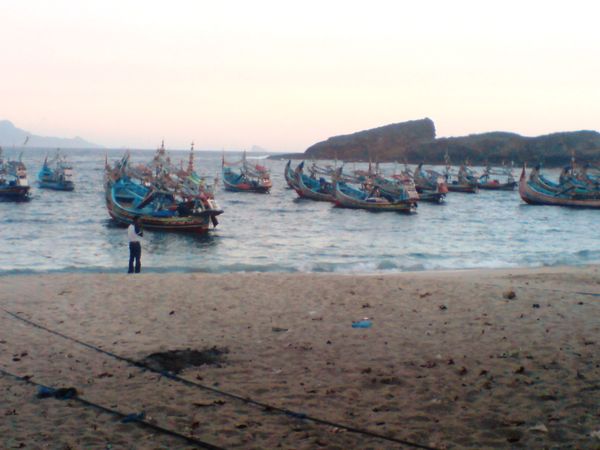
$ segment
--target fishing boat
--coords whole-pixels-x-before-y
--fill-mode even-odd
[[[570,182],[554,183],[540,176],[538,166],[531,171],[529,179],[526,175],[526,167],[524,164],[521,174],[519,184],[519,193],[522,199],[528,204],[564,206],[590,208],[600,208],[600,191],[596,190],[584,190]]]
[[[120,224],[125,225],[132,223],[134,218],[138,217],[145,228],[153,230],[172,231],[181,231],[203,233],[209,231],[211,223],[215,228],[218,223],[217,216],[223,212],[218,206],[210,189],[202,187],[198,180],[202,178],[194,174],[193,167],[183,172],[171,164],[170,159],[166,154],[163,143],[149,164],[132,167],[129,161],[129,152],[111,168],[106,161],[105,182],[105,197],[109,215]],[[193,161],[192,155],[189,161]]]
[[[517,185],[517,183],[513,175],[512,170],[504,167],[500,169],[494,169],[489,166],[487,166],[482,175],[477,179],[477,188],[485,190],[514,190]]]
[[[436,199],[429,197],[427,193],[424,194],[418,193],[411,174],[404,173],[396,174],[389,176],[385,176],[380,173],[368,179],[362,183],[363,189],[369,192],[379,192],[384,198],[393,199],[410,199],[416,202],[425,201],[429,202],[440,201],[443,196]]]
[[[38,175],[38,184],[40,188],[67,191],[74,191],[73,172],[72,166],[67,162],[65,157],[57,150],[55,157],[50,162],[47,155],[45,159],[44,163]]]
[[[432,169],[424,169],[421,163],[415,169],[412,177],[421,201],[425,201],[437,203],[442,202],[449,191],[446,179],[442,174]]]
[[[335,189],[332,181],[328,181],[321,175],[317,180],[317,172],[311,171],[309,176],[304,173],[304,161],[299,164],[295,170],[295,179],[296,185],[295,190],[299,197],[319,201],[335,202]]]
[[[295,171],[291,167],[291,160],[288,160],[285,167],[284,171],[284,175],[286,182],[288,185],[288,187],[295,190],[296,188]]]
[[[406,196],[403,198],[399,197],[395,197],[383,192],[377,186],[370,191],[363,188],[354,187],[349,183],[342,181],[335,182],[335,204],[340,207],[356,209],[363,209],[371,211],[413,212],[417,206],[417,198]]]
[[[2,148],[0,146],[0,198],[11,200],[29,200],[30,188],[27,177],[27,173],[25,165],[21,162],[21,156],[18,161],[4,160]]]
[[[224,156],[222,159],[222,176],[225,189],[229,191],[240,192],[245,192],[268,193],[272,187],[272,183],[268,169],[262,165],[248,163],[246,156],[246,152],[244,152],[241,161],[235,162],[226,162]],[[234,170],[235,166],[239,169]]]
[[[457,173],[453,172],[448,151],[446,150],[444,157],[446,165],[443,175],[446,181],[448,191],[452,192],[471,193],[477,193],[478,189],[477,184],[477,178],[473,172],[468,168],[466,163],[461,165]]]
[[[478,190],[477,179],[471,171],[465,165],[461,165],[457,174],[455,175],[448,167],[445,173],[446,182],[448,191],[452,192],[471,193],[477,193]]]

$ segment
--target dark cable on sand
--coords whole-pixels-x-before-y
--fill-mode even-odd
[[[287,416],[337,428],[346,430],[346,431],[411,447],[428,450],[436,450],[434,447],[384,435],[371,431],[333,422],[328,420],[315,417],[302,413],[293,411],[288,409],[274,406],[258,401],[248,397],[244,397],[185,379],[171,372],[158,370],[140,362],[116,354],[100,348],[46,327],[23,317],[19,315],[3,309],[5,313],[18,320],[37,328],[71,341],[95,351],[101,353],[139,368],[145,370],[159,374],[164,377],[193,387],[205,390],[263,408],[266,412],[274,412],[283,414]]]
[[[131,420],[132,415],[120,412],[90,401],[76,395],[69,398],[69,400],[76,401],[86,406],[91,407],[106,413],[119,417],[122,423],[135,423],[141,426],[163,434],[172,436],[183,440],[200,448],[215,450],[224,450],[223,448],[179,433],[175,431],[153,424],[144,420],[138,416]],[[49,391],[55,391],[55,388],[34,382],[27,377],[22,377],[0,368],[0,374],[37,387],[45,389]]]

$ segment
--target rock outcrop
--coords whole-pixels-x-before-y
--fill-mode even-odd
[[[332,159],[336,158],[347,160],[368,161],[369,159],[383,161],[396,159],[411,149],[416,148],[435,139],[435,126],[430,118],[425,119],[392,124],[347,135],[336,136],[313,145],[306,150],[305,157],[319,159]]]

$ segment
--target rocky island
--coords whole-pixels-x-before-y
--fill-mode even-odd
[[[534,137],[528,137],[508,132],[490,132],[457,137],[436,138],[435,124],[430,118],[397,123],[349,134],[332,137],[311,146],[302,154],[281,155],[277,157],[316,159],[338,159],[348,161],[364,161],[397,162],[440,164],[444,162],[446,150],[455,164],[467,160],[474,164],[529,163],[541,162],[548,166],[558,166],[568,163],[573,151],[580,162],[600,163],[600,132],[587,130],[570,132],[560,132]]]

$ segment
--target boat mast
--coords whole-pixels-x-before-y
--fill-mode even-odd
[[[187,170],[188,174],[192,174],[192,173],[194,170],[194,143],[192,140],[190,151]]]

